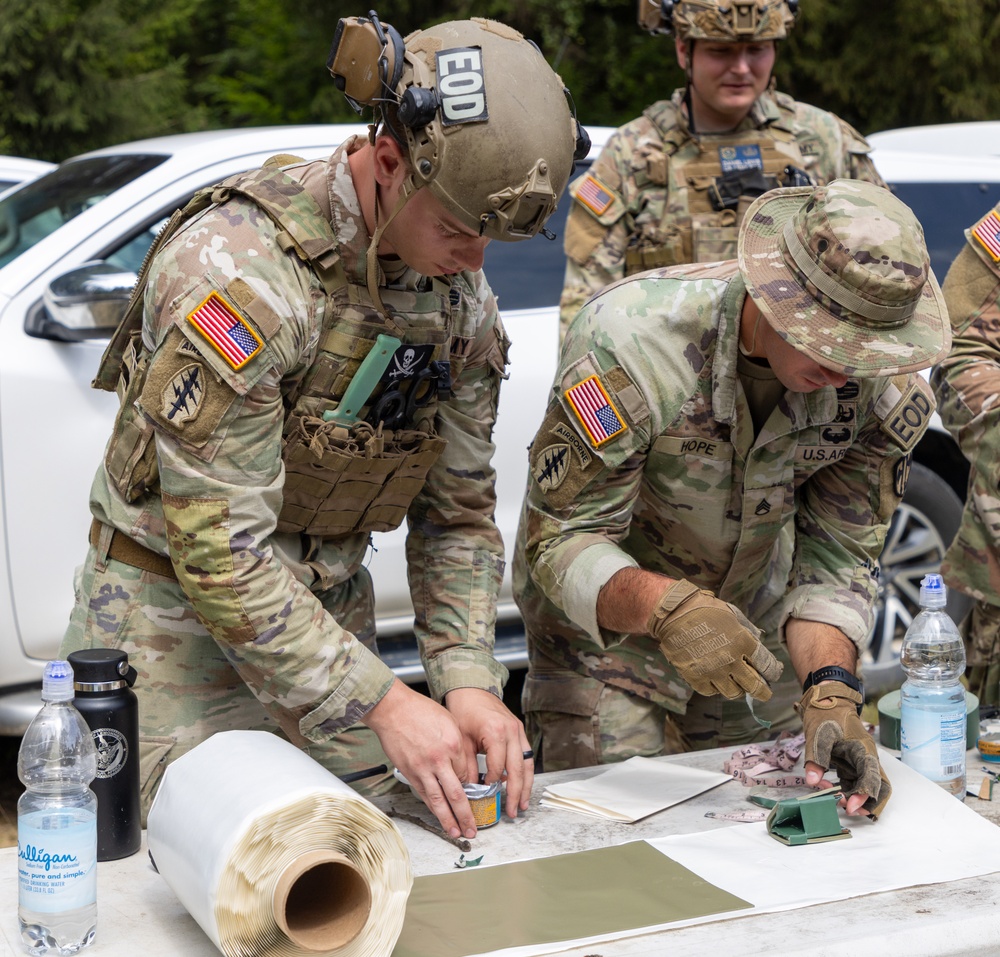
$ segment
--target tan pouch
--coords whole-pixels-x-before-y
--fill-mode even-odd
[[[422,488],[429,471],[446,447],[446,440],[427,432],[404,429],[386,434],[361,421],[347,428],[310,415],[291,415],[286,427],[283,455],[285,470],[284,501],[277,525],[278,531],[308,534],[326,538],[362,532],[391,531],[401,524],[411,503]]]
[[[133,502],[158,485],[158,470],[153,427],[138,408],[137,401],[144,384],[149,355],[139,348],[141,344],[137,333],[126,348],[119,385],[121,403],[105,458],[105,467],[114,487],[129,502]]]

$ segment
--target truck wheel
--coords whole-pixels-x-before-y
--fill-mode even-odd
[[[938,571],[945,551],[958,529],[964,505],[947,482],[925,466],[913,463],[903,500],[893,516],[881,560],[881,571],[876,610],[876,620],[868,649],[862,657],[866,696],[871,700],[888,691],[899,688],[904,678],[899,659],[900,647],[905,630],[919,610],[920,582],[926,574]],[[953,589],[949,589],[947,610],[956,623],[960,623],[972,603],[972,599]]]

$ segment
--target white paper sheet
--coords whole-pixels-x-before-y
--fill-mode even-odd
[[[880,759],[893,788],[893,797],[877,824],[841,815],[842,823],[852,831],[852,839],[794,847],[786,846],[768,835],[765,823],[745,823],[703,832],[648,840],[650,845],[710,882],[754,904],[754,909],[734,912],[739,917],[786,910],[919,885],[938,884],[1000,871],[1000,829],[880,748]],[[532,957],[666,929],[719,920],[719,915],[637,929],[634,933],[573,940],[550,945],[510,948],[469,957]]]
[[[884,751],[879,756],[894,790],[884,815],[875,823],[841,815],[841,822],[852,831],[852,839],[788,848],[769,836],[763,823],[658,839],[650,844],[715,884],[754,903],[756,912],[784,910],[915,885],[943,883],[1000,870],[1000,829]]]
[[[627,823],[632,823],[731,780],[728,774],[664,763],[638,756],[615,765],[598,775],[582,780],[565,782],[545,788],[540,803],[543,807],[555,807]]]

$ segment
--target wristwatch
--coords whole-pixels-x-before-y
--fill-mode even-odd
[[[853,673],[839,666],[825,666],[809,673],[803,685],[803,694],[813,686],[827,680],[835,680],[845,684],[860,694],[862,700],[857,705],[857,713],[861,715],[864,698],[864,691],[863,684]]]

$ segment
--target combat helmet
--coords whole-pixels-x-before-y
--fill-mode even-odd
[[[368,18],[341,19],[328,65],[338,85],[356,107],[373,106],[379,119],[407,151],[412,171],[403,194],[425,186],[461,222],[485,237],[505,241],[526,239],[542,231],[572,173],[575,162],[589,151],[589,138],[576,120],[567,89],[534,44],[505,24],[481,18],[443,23],[408,35],[405,39],[371,12]]]
[[[798,7],[798,0],[638,0],[638,24],[651,33],[673,34],[682,41],[709,40],[728,42],[754,42],[783,39],[794,22]]]

